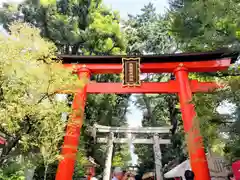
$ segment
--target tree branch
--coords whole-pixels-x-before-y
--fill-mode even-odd
[[[18,133],[15,134],[17,134],[15,138],[13,138],[13,139],[9,146],[5,146],[2,153],[0,157],[0,163],[2,166],[5,160],[6,159],[7,159],[14,148],[19,144],[19,140],[21,139],[23,134],[24,134],[24,132],[22,132],[22,129],[25,129],[23,128],[21,128],[21,129]],[[30,123],[30,119],[27,115],[25,119],[23,122],[24,122],[22,126],[24,126],[24,123],[27,122],[28,127],[25,133],[29,134],[32,128],[32,124]]]

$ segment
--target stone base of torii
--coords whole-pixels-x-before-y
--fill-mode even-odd
[[[138,128],[120,127],[112,127],[95,124],[90,130],[92,137],[96,137],[97,132],[100,133],[108,133],[108,137],[102,138],[96,138],[96,142],[99,143],[106,143],[108,148],[107,157],[106,157],[104,173],[103,174],[103,180],[110,180],[111,174],[112,157],[113,151],[113,144],[116,143],[122,144],[123,143],[128,143],[130,142],[134,144],[153,144],[154,153],[155,157],[155,162],[156,180],[163,180],[162,169],[162,164],[161,160],[162,158],[160,144],[169,144],[171,143],[169,139],[161,139],[161,134],[169,134],[172,127],[142,127]],[[126,133],[143,134],[147,134],[152,135],[152,138],[146,139],[139,138],[131,140],[127,138],[116,138],[114,137],[114,133]]]

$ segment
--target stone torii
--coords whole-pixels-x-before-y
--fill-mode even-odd
[[[94,124],[94,126],[89,129],[89,131],[94,138],[96,143],[106,143],[108,148],[107,157],[106,157],[104,173],[103,178],[103,180],[110,180],[113,149],[113,144],[116,143],[121,144],[125,143],[129,143],[131,141],[127,138],[114,138],[114,133],[128,133],[145,134],[149,134],[153,135],[153,137],[148,139],[144,138],[139,138],[133,139],[132,138],[131,143],[136,144],[153,144],[154,153],[155,157],[155,162],[156,180],[163,180],[162,171],[162,164],[161,160],[162,158],[161,153],[160,144],[169,144],[171,143],[169,139],[163,139],[159,137],[159,134],[169,134],[172,127],[141,127],[137,128],[123,127],[116,127],[104,126],[96,124]],[[102,133],[109,133],[109,136],[104,138],[96,138],[96,136],[97,132]]]

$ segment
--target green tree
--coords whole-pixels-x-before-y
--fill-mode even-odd
[[[44,2],[37,2],[33,0],[27,0],[18,6],[16,9],[14,5],[5,4],[0,12],[1,16],[0,21],[4,24],[4,28],[8,28],[8,23],[14,20],[19,20],[30,23],[41,29],[42,36],[47,38],[54,42],[60,52],[66,54],[70,54],[101,55],[113,53],[118,53],[124,51],[124,43],[119,24],[119,14],[108,9],[104,6],[101,0],[81,1],[83,0],[69,1],[62,0],[58,1],[52,1],[52,3],[47,4]]]
[[[202,51],[219,49],[224,48],[230,48],[235,51],[239,51],[239,16],[237,8],[239,2],[234,0],[228,1],[213,0],[203,1],[177,0],[173,0],[171,3],[171,9],[170,11],[172,23],[172,34],[180,45],[181,51]],[[227,71],[223,73],[219,73],[191,74],[191,78],[203,81],[212,81],[223,82],[229,85],[224,89],[214,94],[196,95],[194,100],[199,118],[202,126],[202,134],[204,134],[205,144],[208,148],[213,148],[219,151],[226,145],[226,150],[227,154],[230,159],[237,157],[235,153],[239,151],[235,148],[239,146],[239,141],[238,143],[239,135],[236,131],[233,131],[238,123],[237,112],[238,114],[239,98],[239,86],[240,82],[239,73],[239,64],[235,64]],[[216,108],[223,102],[228,102],[236,105],[236,109],[234,114],[226,115],[220,115]],[[223,154],[223,151],[218,152]]]
[[[171,26],[168,15],[163,16],[156,13],[154,6],[151,4],[145,5],[140,14],[134,16],[130,16],[129,20],[125,22],[124,26],[127,42],[127,53],[139,55],[146,54],[156,54],[173,53],[178,50],[178,45],[175,41],[170,32]],[[179,112],[177,108],[178,101],[175,95],[167,95],[163,94],[157,95],[146,95],[144,94],[136,96],[137,99],[136,104],[143,112],[143,120],[142,122],[143,126],[160,126],[173,125],[173,132],[177,135],[172,137],[174,144],[167,146],[161,146],[163,153],[163,160],[162,158],[163,165],[166,165],[170,162],[176,164],[186,158],[186,154],[181,150],[184,146],[181,122],[177,128],[177,124],[180,119]],[[139,158],[140,164],[140,169],[146,171],[154,169],[154,154],[152,145],[135,145],[135,151]],[[171,75],[167,74],[146,74],[145,81],[161,82],[165,82],[171,79]],[[171,138],[170,136],[165,138]]]
[[[115,167],[120,167],[124,169],[125,169],[129,166],[129,162],[131,159],[129,144],[127,144],[120,146],[121,147],[117,150],[115,150],[114,156],[112,162],[112,166]]]
[[[39,29],[33,27],[28,24],[15,23],[9,26],[10,33],[9,36],[0,35],[1,46],[0,51],[1,58],[0,63],[0,80],[1,84],[0,93],[0,102],[1,106],[0,117],[0,131],[5,134],[8,142],[4,147],[0,159],[0,165],[2,169],[9,167],[17,162],[27,169],[30,166],[35,165],[42,161],[45,165],[46,171],[49,164],[55,161],[59,158],[59,144],[62,140],[64,134],[65,122],[60,120],[62,112],[71,112],[66,102],[58,102],[55,98],[55,92],[60,89],[63,89],[70,84],[81,87],[82,81],[78,81],[76,77],[72,75],[71,71],[65,70],[62,66],[60,61],[52,60],[55,58],[56,48],[53,43],[45,40],[41,37]]]
[[[167,16],[162,16],[156,13],[156,8],[150,3],[144,6],[141,10],[141,14],[134,16],[129,14],[129,19],[124,22],[124,32],[126,37],[127,43],[127,54],[155,54],[174,53],[177,49],[177,45],[174,40],[170,35],[170,31],[171,25]]]
[[[32,0],[28,0],[18,6],[5,4],[1,10],[1,21],[6,29],[8,29],[8,23],[17,20],[27,22],[41,29],[41,35],[50,40],[57,46],[59,52],[65,54],[94,55],[104,55],[124,53],[125,47],[125,43],[120,28],[120,18],[118,13],[106,8],[101,0],[81,1],[82,0],[72,1],[67,1],[63,0],[50,2],[44,1],[37,2]],[[88,126],[93,125],[94,122],[105,125],[119,126],[125,123],[124,115],[128,104],[128,96],[122,95],[89,95],[88,97],[85,114],[85,120],[82,135],[84,137],[81,142],[82,147],[86,153],[86,157],[90,155],[95,158],[100,165],[104,165],[106,145],[94,145],[91,138],[85,133],[84,129]],[[96,75],[91,78],[99,82],[117,82],[121,80],[118,75]],[[73,97],[69,97],[70,102]]]
[[[240,150],[239,148],[240,140],[239,135],[240,137],[239,126],[240,122],[239,117],[239,107],[237,107],[237,110],[236,110],[234,115],[236,119],[236,120],[231,127],[229,132],[229,140],[227,142],[225,149],[225,153],[230,157],[231,161],[235,161],[239,159]]]
[[[221,48],[226,47],[230,47],[234,49],[239,50],[239,22],[238,1],[236,0],[222,0],[195,1],[189,0],[172,0],[171,4],[171,8],[172,32],[185,50],[196,51],[203,51]]]
[[[85,126],[92,125],[95,123],[108,126],[126,126],[126,121],[125,116],[127,112],[128,103],[129,95],[89,95],[88,98],[87,105],[85,113],[86,115]],[[105,161],[107,149],[107,145],[95,144],[93,143],[93,139],[86,136],[85,139],[88,155],[89,155],[95,158],[97,163],[102,167],[101,170],[103,173],[103,168],[105,164]],[[126,146],[117,144],[114,144],[114,152],[113,156],[117,156],[121,158],[118,159],[118,163],[124,164],[131,160]],[[105,133],[105,137],[109,136]],[[114,135],[119,136],[118,133]],[[123,154],[122,151],[120,151],[123,150]]]

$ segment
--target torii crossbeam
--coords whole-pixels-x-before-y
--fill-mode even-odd
[[[143,134],[150,133],[159,133],[164,134],[164,133],[168,134],[172,128],[171,126],[159,127],[139,127],[135,128],[131,127],[116,127],[104,126],[96,124],[94,124],[93,128],[96,128],[97,131],[101,133],[107,133],[111,132],[116,133],[145,133]]]
[[[199,82],[189,80],[188,76],[189,72],[214,72],[227,70],[230,65],[236,61],[238,54],[227,51],[212,51],[214,52],[192,53],[184,53],[168,55],[164,55],[131,56],[75,56],[63,55],[59,56],[63,61],[65,68],[70,68],[77,74],[80,79],[85,78],[90,79],[90,76],[94,74],[117,74],[122,73],[123,77],[123,81],[122,85],[119,83],[85,83],[83,89],[79,90],[76,90],[72,106],[73,112],[72,121],[77,123],[74,127],[71,122],[68,126],[62,149],[62,155],[64,159],[60,161],[56,177],[56,180],[71,180],[73,175],[78,143],[79,141],[80,131],[83,121],[83,115],[87,93],[116,93],[120,94],[131,93],[177,93],[179,97],[184,128],[185,132],[188,136],[187,141],[192,170],[195,174],[195,180],[210,180],[210,176],[205,154],[202,137],[200,133],[199,127],[193,124],[197,121],[195,117],[196,115],[194,106],[192,103],[192,99],[193,93],[204,92],[208,92],[220,87],[220,86],[213,82]],[[139,77],[140,73],[173,73],[175,76],[175,80],[163,83],[141,82]],[[78,112],[80,108],[81,113]]]
[[[113,143],[122,144],[131,142],[133,144],[154,144],[154,143],[153,139],[143,139],[139,138],[130,140],[126,138],[116,138],[118,139],[114,139]],[[172,142],[168,139],[159,139],[159,144],[169,144]],[[106,143],[108,142],[108,138],[97,138],[97,143]]]

